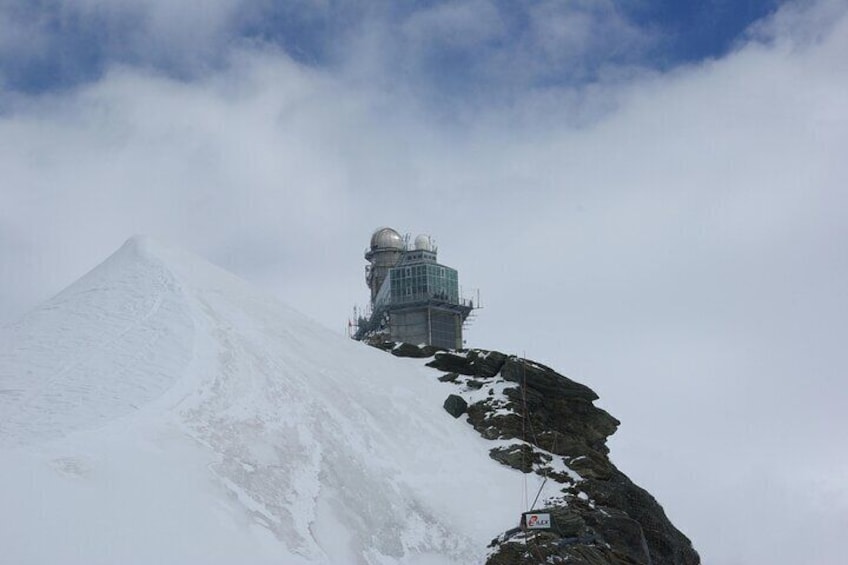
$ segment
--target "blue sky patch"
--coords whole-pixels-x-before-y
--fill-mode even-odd
[[[779,0],[712,0],[700,2],[600,0],[509,2],[504,0],[398,3],[383,1],[367,3],[338,0],[325,3],[297,2],[280,3],[224,1],[205,5],[203,14],[151,1],[130,6],[105,2],[80,4],[58,0],[34,3],[13,0],[0,7],[0,76],[6,90],[33,93],[54,90],[95,80],[113,63],[144,66],[172,75],[191,78],[223,64],[230,47],[247,45],[274,46],[304,65],[320,68],[345,67],[373,78],[447,94],[586,84],[612,69],[633,67],[662,70],[725,54],[751,24],[776,10]]]

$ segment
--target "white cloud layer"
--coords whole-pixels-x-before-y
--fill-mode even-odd
[[[692,538],[706,563],[840,563],[842,532],[848,531],[848,454],[840,433],[848,428],[845,345],[848,334],[848,190],[848,62],[848,16],[840,2],[820,2],[809,8],[789,7],[751,33],[752,40],[724,59],[662,75],[633,76],[588,87],[529,90],[513,105],[480,103],[458,115],[433,113],[434,104],[405,89],[384,89],[392,76],[364,82],[352,67],[335,71],[309,70],[269,47],[231,50],[224,68],[185,83],[134,67],[112,67],[103,79],[72,91],[29,98],[3,94],[0,118],[0,319],[9,320],[63,287],[109,254],[134,232],[149,233],[196,251],[276,294],[297,308],[342,332],[351,305],[366,301],[362,252],[374,227],[386,224],[412,232],[430,231],[440,243],[442,261],[459,268],[463,284],[481,288],[485,307],[468,333],[469,344],[525,353],[562,370],[599,391],[603,405],[624,422],[613,443],[613,460],[658,497],[675,523]],[[467,15],[449,10],[410,24],[406,34],[453,33]],[[499,24],[493,18],[480,33],[496,38]],[[360,68],[369,67],[366,49],[356,49]],[[221,3],[222,14],[236,5]]]

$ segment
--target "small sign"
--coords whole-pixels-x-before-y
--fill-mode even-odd
[[[545,530],[551,528],[551,518],[549,513],[525,513],[525,524],[527,529],[532,529]]]

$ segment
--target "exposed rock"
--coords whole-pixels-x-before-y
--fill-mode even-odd
[[[479,350],[478,349],[460,352],[439,352],[435,354],[435,358],[426,365],[447,372],[456,372],[460,374],[486,378],[490,378],[498,374],[507,358],[507,356],[499,352]]]
[[[431,345],[414,345],[406,343],[399,343],[388,349],[392,354],[399,357],[424,358],[431,357],[438,352],[443,350]]]
[[[463,408],[457,415],[447,406],[453,396],[465,403],[459,395],[450,395],[444,408],[456,416],[467,413],[467,420],[485,439],[514,440],[510,445],[490,449],[490,457],[520,472],[540,474],[561,485],[561,495],[541,502],[552,518],[552,529],[544,531],[514,529],[504,533],[492,542],[488,565],[535,565],[539,563],[661,565],[698,565],[700,560],[689,539],[671,524],[662,508],[650,494],[634,484],[609,460],[606,440],[618,428],[619,421],[592,403],[599,397],[588,387],[573,381],[544,365],[501,353],[474,349],[465,351],[436,351],[427,365],[448,373],[438,380],[454,384],[479,399],[483,390],[485,397]],[[420,357],[421,348],[412,349],[395,345],[390,349],[395,355]]]
[[[371,346],[382,350],[391,352],[396,346],[401,345],[396,342],[390,340],[381,334],[379,334],[367,338],[362,341]],[[410,345],[409,343],[404,345]]]
[[[448,396],[443,405],[444,409],[456,419],[466,412],[468,405],[466,401],[461,397],[454,394]]]
[[[508,466],[523,472],[528,473],[532,471],[535,466],[542,465],[551,461],[551,456],[542,453],[536,450],[529,444],[514,444],[509,446],[490,449],[490,457]]]
[[[459,374],[457,373],[448,373],[438,378],[439,381],[444,382],[455,382],[459,376]]]
[[[581,485],[592,497],[596,502],[605,506],[619,509],[640,524],[655,564],[656,563],[691,564],[698,563],[697,556],[691,546],[691,541],[671,524],[662,508],[652,495],[632,482],[628,477],[616,469],[610,480],[588,480]]]
[[[497,551],[490,555],[486,565],[539,565],[545,563],[557,564],[562,563],[584,565],[641,565],[649,562],[632,561],[621,555],[613,548],[603,545],[594,536],[570,537],[564,538],[552,533],[545,532],[509,541],[496,540]]]
[[[482,388],[487,383],[474,379],[469,379],[465,381],[465,386],[470,389],[474,390],[478,390]]]
[[[564,460],[567,466],[585,479],[592,479],[609,480],[613,475],[615,470],[606,457],[595,452],[588,452],[577,457],[566,457]]]
[[[555,395],[561,398],[574,398],[581,399],[591,402],[598,399],[598,395],[587,386],[575,382],[543,365],[514,357],[511,357],[505,361],[501,370],[501,375],[505,380],[520,383],[525,382],[541,395]]]

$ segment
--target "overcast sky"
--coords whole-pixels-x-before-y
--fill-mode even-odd
[[[341,333],[353,306],[367,303],[363,252],[374,229],[385,224],[404,232],[433,234],[443,262],[458,269],[465,290],[480,288],[483,306],[466,336],[469,345],[528,355],[594,388],[622,425],[611,443],[613,461],[656,496],[709,564],[843,564],[848,517],[848,244],[848,6],[841,0],[795,2],[712,0],[696,3],[620,0],[419,2],[255,1],[0,0],[0,321],[8,323],[94,267],[133,234],[142,233],[185,247],[238,274]]]

